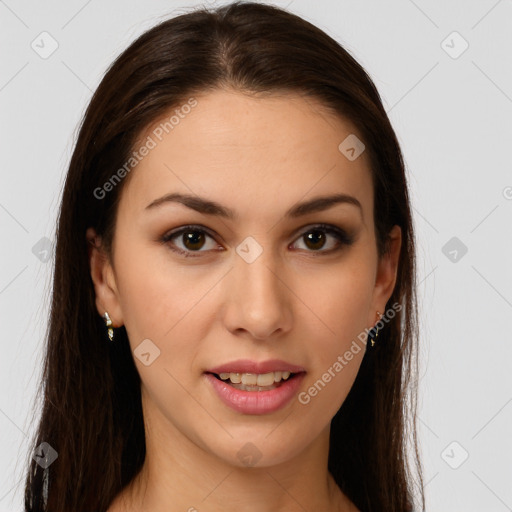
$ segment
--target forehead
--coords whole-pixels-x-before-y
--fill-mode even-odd
[[[153,200],[167,193],[178,192],[200,195],[224,204],[249,218],[276,215],[301,199],[329,193],[343,193],[357,196],[364,210],[371,208],[372,190],[369,162],[366,152],[354,160],[349,160],[338,147],[348,136],[362,138],[351,122],[329,112],[316,100],[289,93],[267,95],[259,97],[229,90],[217,90],[204,94],[197,95],[170,109],[143,132],[134,147],[135,152],[145,146],[149,148],[134,168],[123,192],[120,206],[127,203],[131,209],[142,210]]]

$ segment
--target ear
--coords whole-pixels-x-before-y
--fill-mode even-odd
[[[375,285],[373,293],[373,299],[372,304],[373,310],[370,311],[370,320],[369,325],[373,326],[378,321],[377,312],[384,314],[387,303],[393,292],[395,285],[397,276],[400,252],[402,240],[400,226],[394,225],[389,234],[389,238],[388,251],[384,253],[378,262]]]
[[[91,276],[94,286],[96,299],[95,300],[97,310],[102,317],[107,311],[112,321],[113,327],[120,327],[123,323],[123,319],[115,277],[111,262],[101,246],[101,237],[98,236],[93,228],[88,228],[86,234],[89,264]]]

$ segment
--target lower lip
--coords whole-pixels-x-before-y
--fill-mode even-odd
[[[293,397],[297,392],[306,373],[302,372],[292,378],[283,382],[279,387],[266,391],[248,391],[238,390],[225,382],[216,378],[213,374],[204,374],[223,403],[234,410],[246,414],[268,414],[283,408]]]

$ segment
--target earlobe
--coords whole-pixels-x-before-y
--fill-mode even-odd
[[[119,327],[123,323],[117,288],[115,278],[111,264],[107,255],[101,247],[101,238],[98,236],[93,228],[88,228],[86,234],[90,273],[95,292],[95,297],[96,307],[100,316],[103,316],[107,311],[112,321],[113,327]]]
[[[389,299],[394,291],[397,277],[402,240],[400,227],[395,224],[389,234],[388,251],[381,257],[378,263],[376,279],[374,291],[373,310],[383,312]]]

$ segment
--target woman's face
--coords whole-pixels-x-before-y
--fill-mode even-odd
[[[237,92],[220,90],[195,97],[186,108],[176,107],[142,134],[135,149],[141,159],[127,178],[119,203],[111,263],[92,251],[91,265],[99,313],[109,312],[115,326],[125,325],[141,379],[145,422],[160,440],[169,439],[237,466],[247,465],[250,459],[265,467],[289,460],[328,432],[330,422],[350,391],[366,349],[360,334],[376,323],[376,310],[382,313],[394,287],[400,239],[399,229],[393,230],[392,252],[378,262],[373,219],[373,192],[367,152],[349,151],[355,136],[362,138],[351,124],[325,112],[317,102],[289,94],[256,98]],[[240,378],[248,387],[255,381],[264,388],[259,391],[237,389]],[[339,201],[312,201],[339,195]],[[284,381],[282,371],[297,373]],[[222,381],[212,373],[224,373]]]

